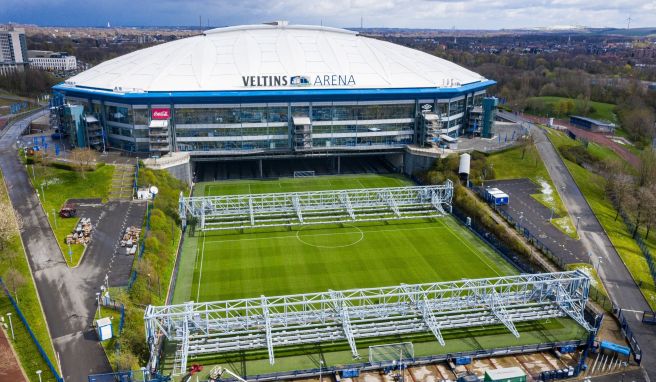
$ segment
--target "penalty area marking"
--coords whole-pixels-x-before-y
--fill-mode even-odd
[[[300,234],[302,231],[302,229],[298,230],[295,236],[297,240],[306,245],[318,248],[335,249],[340,248],[344,248],[352,246],[357,244],[364,239],[364,233],[359,227],[351,225],[345,225],[345,227],[349,227],[354,228],[360,233],[360,237],[355,241],[351,243],[343,245],[338,245],[328,246],[312,244],[305,241],[301,238]],[[320,236],[335,235],[333,234],[316,234],[314,235],[306,235],[306,237],[313,237]],[[342,235],[352,234],[349,232],[347,233],[339,233]]]

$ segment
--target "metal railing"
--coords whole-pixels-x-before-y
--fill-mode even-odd
[[[41,356],[55,378],[56,382],[64,382],[63,378],[59,374],[57,370],[50,360],[45,351],[36,337],[29,324],[18,305],[12,296],[1,278],[0,279],[0,285],[10,302],[14,308],[21,321],[24,325],[32,341],[35,345]]]

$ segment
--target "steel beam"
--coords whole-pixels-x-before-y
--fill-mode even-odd
[[[273,347],[347,340],[354,357],[358,356],[356,344],[357,339],[403,335],[430,331],[443,346],[444,342],[441,330],[500,324],[505,325],[515,336],[519,335],[514,323],[569,316],[588,330],[593,330],[583,317],[583,310],[587,301],[590,279],[579,270],[544,274],[527,274],[481,279],[468,279],[446,282],[348,290],[222,301],[147,307],[144,318],[147,338],[166,339],[179,344],[180,366],[175,368],[175,373],[182,372],[190,356],[268,348],[270,362],[275,363]],[[158,348],[151,346],[151,352]]]
[[[297,216],[301,224],[303,223],[303,219],[301,203],[299,198],[298,195],[294,194],[292,196],[292,203]]]
[[[351,220],[356,220],[356,217],[354,211],[347,193],[346,193],[342,191],[342,192],[339,193],[340,202],[341,201],[348,215],[350,216]]]
[[[269,361],[272,366],[275,362],[273,347],[273,341],[271,325],[271,321],[269,316],[269,312],[268,308],[267,299],[263,294],[261,297],[261,307],[262,315],[264,319],[265,333],[268,352]]]
[[[451,202],[453,184],[448,180],[444,185],[338,190],[308,192],[215,196],[180,198],[179,203],[180,214],[200,217],[200,230],[241,229],[255,227],[268,227],[291,226],[306,224],[330,224],[357,221],[374,221],[433,217],[445,214],[444,206],[450,206]],[[243,222],[250,220],[250,225]],[[342,213],[346,210],[348,217]]]
[[[348,305],[344,301],[342,293],[331,290],[329,292],[331,295],[333,300],[333,304],[340,318],[344,334],[348,342],[352,352],[352,355],[355,359],[360,357],[357,349],[354,336],[352,332],[349,314],[348,311]]]

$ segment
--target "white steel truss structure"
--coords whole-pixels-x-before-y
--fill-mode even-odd
[[[179,200],[179,213],[184,226],[188,217],[198,218],[198,230],[217,230],[285,226],[294,226],[306,224],[328,224],[356,222],[420,218],[444,216],[446,208],[450,213],[453,194],[453,184],[449,179],[444,185],[337,190],[306,192],[257,194],[198,197],[185,197],[181,194]]]
[[[151,347],[151,366],[155,365],[159,342],[165,338],[178,344],[174,373],[186,373],[187,358],[200,355],[268,348],[270,364],[274,364],[274,348],[294,345],[338,341],[347,341],[354,357],[358,357],[357,339],[423,332],[432,333],[440,344],[445,345],[441,330],[478,326],[503,324],[516,336],[520,336],[514,323],[526,321],[568,316],[588,330],[593,330],[583,316],[589,292],[589,279],[581,270],[541,274],[527,274],[503,277],[387,287],[268,297],[201,303],[190,302],[178,305],[148,306],[145,312],[146,337]]]

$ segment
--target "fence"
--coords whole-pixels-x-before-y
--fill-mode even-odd
[[[624,312],[620,309],[617,316],[622,332],[629,343],[629,345],[634,356],[635,361],[639,364],[641,363],[642,352],[640,347],[630,327],[628,322],[624,316]]]
[[[466,352],[449,353],[438,355],[416,357],[411,360],[404,360],[404,366],[410,366],[426,365],[434,363],[442,362],[462,357],[481,358],[517,354],[531,353],[551,350],[563,347],[578,347],[585,344],[585,341],[579,340],[556,342],[532,345],[514,346],[484,350],[478,350]],[[368,363],[360,363],[319,368],[308,369],[274,373],[254,375],[248,377],[248,381],[272,381],[316,377],[321,371],[325,375],[348,369],[357,369],[361,371],[367,371],[378,370],[392,365],[394,361],[386,361],[388,362]],[[221,380],[227,382],[227,381],[236,382],[235,377]]]
[[[88,377],[88,382],[166,382],[170,381],[170,377],[156,375],[152,375],[144,369],[141,370],[127,371],[90,375]]]
[[[151,202],[147,206],[147,212],[145,222],[145,228],[144,233],[140,239],[140,245],[139,250],[137,256],[137,261],[140,261],[143,257],[145,249],[145,239],[149,233],[150,227],[150,222],[152,207]],[[135,281],[136,281],[137,273],[135,269],[133,269],[130,276],[127,289],[130,291]],[[153,201],[154,204],[154,198]]]
[[[121,334],[123,329],[125,317],[125,308],[124,304],[115,301],[108,297],[104,297],[100,299],[102,308],[103,307],[109,308],[120,312],[119,329],[119,334]]]
[[[138,183],[139,169],[140,165],[140,161],[138,159],[135,168],[135,173],[133,187],[133,197],[137,197]]]
[[[25,317],[12,296],[1,278],[0,279],[0,285],[4,291],[4,292],[10,301],[21,321],[25,327],[32,340],[40,354],[55,378],[57,382],[63,382],[62,377],[58,374],[57,370],[52,363],[38,340],[32,330]]]

